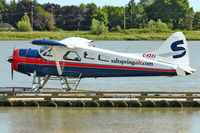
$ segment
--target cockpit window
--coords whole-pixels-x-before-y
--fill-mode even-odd
[[[45,46],[44,46],[40,48],[40,53],[42,53],[49,48]]]
[[[77,61],[81,61],[81,59],[77,53],[73,51],[68,51],[63,57],[64,60],[70,60]]]
[[[51,48],[50,50],[49,50],[43,54],[43,56],[52,57],[53,57],[53,53]]]

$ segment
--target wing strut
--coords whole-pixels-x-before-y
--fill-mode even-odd
[[[56,49],[56,47],[52,47],[54,59],[55,59],[57,69],[59,77],[60,75],[61,77],[62,73],[61,68],[59,62],[57,58]]]

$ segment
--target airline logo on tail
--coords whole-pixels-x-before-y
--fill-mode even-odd
[[[174,51],[174,52],[179,52],[180,51],[181,53],[176,55],[173,55],[173,57],[174,59],[181,58],[181,57],[185,56],[186,53],[186,49],[184,47],[181,47],[180,45],[183,45],[184,44],[184,41],[183,40],[180,40],[173,43],[172,43],[171,48],[172,51]],[[182,51],[182,52],[181,51]]]

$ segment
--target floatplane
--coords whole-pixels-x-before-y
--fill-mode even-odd
[[[98,48],[90,45],[92,41],[84,38],[75,37],[71,37],[60,41],[42,40],[36,40],[32,41],[32,44],[42,46],[40,50],[34,49],[19,49],[13,50],[13,55],[7,58],[7,61],[11,63],[12,69],[12,79],[13,77],[13,70],[30,76],[33,75],[32,91],[38,91],[43,88],[49,79],[55,79],[60,80],[62,88],[67,91],[69,90],[76,89],[79,83],[82,78],[112,77],[119,77],[142,76],[183,76],[192,74],[196,71],[190,67],[189,62],[189,55],[188,48],[185,36],[182,32],[176,32],[165,41],[163,45],[159,48],[151,52],[143,53],[121,53],[103,49]],[[76,82],[70,83],[70,79],[75,79]]]

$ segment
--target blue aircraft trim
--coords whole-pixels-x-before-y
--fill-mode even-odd
[[[92,68],[82,67],[78,67],[62,66],[63,73],[62,74],[63,76],[72,77],[78,77],[82,72],[82,78],[91,77],[118,77],[141,76],[173,76],[177,75],[176,72],[166,72],[156,71],[138,70],[131,70],[117,69],[99,68]],[[35,70],[37,74],[37,76],[41,76],[50,75],[58,76],[58,72],[57,71],[56,66],[48,65],[44,65],[26,64],[18,64],[18,71],[22,73],[33,73]]]
[[[37,59],[42,58],[40,55],[38,50],[36,49],[20,49],[19,51],[19,55],[20,57],[33,58],[37,58],[35,59],[39,58]]]
[[[35,40],[31,42],[33,43],[31,44],[39,45],[52,46],[66,46],[66,45],[55,41],[47,40]]]

